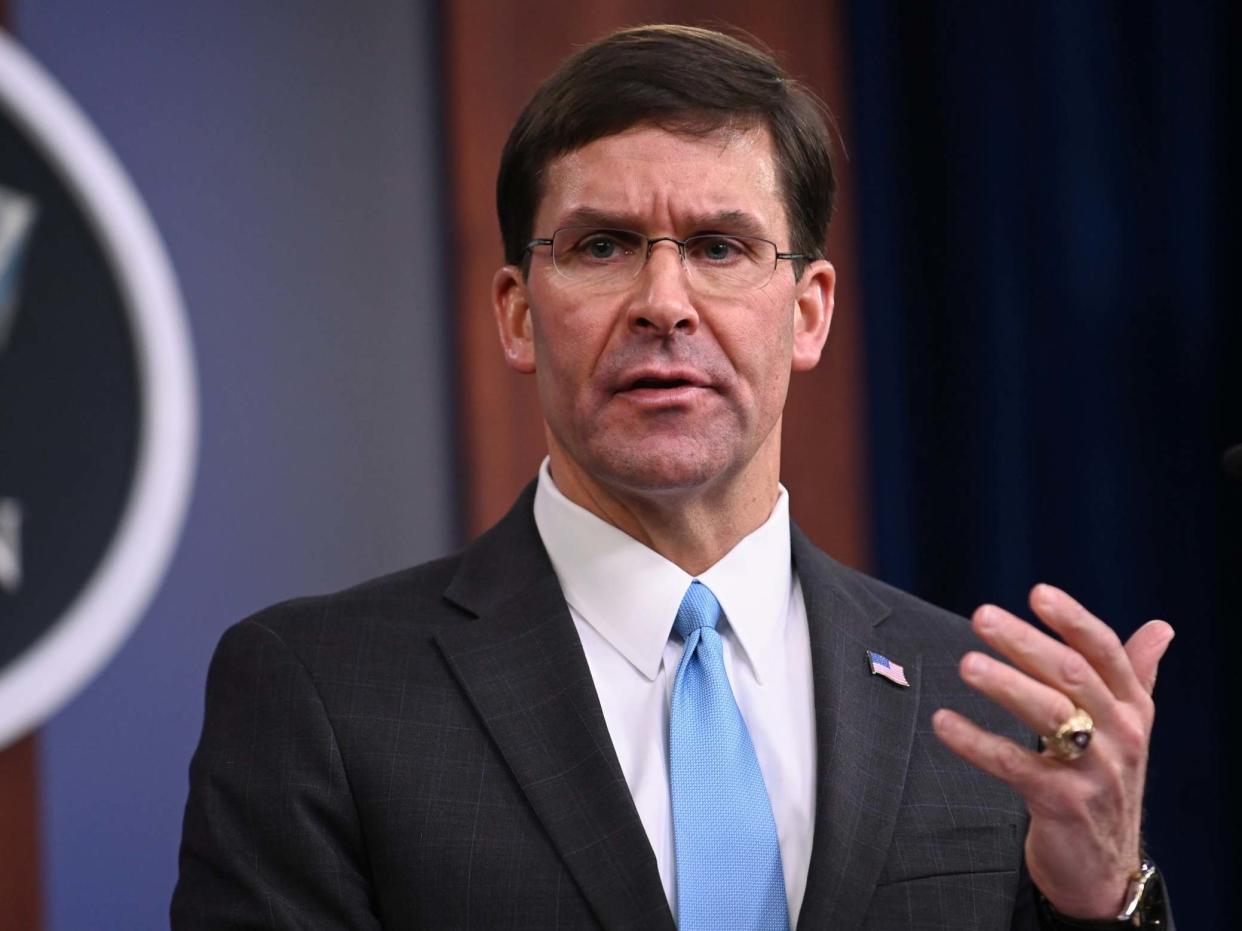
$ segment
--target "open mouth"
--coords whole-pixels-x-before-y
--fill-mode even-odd
[[[632,403],[651,409],[682,409],[700,402],[711,385],[696,372],[683,372],[647,372],[623,383],[616,394]]]
[[[671,389],[695,386],[689,379],[645,377],[638,379],[631,384],[628,390],[653,389]]]

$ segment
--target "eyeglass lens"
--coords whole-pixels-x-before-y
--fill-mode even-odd
[[[653,242],[642,234],[627,230],[587,228],[566,228],[554,232],[552,252],[555,269],[565,277],[591,287],[606,287],[626,284],[640,273],[653,249],[666,242],[680,251],[691,279],[699,286],[717,292],[728,293],[762,287],[771,279],[776,264],[777,248],[772,242],[754,237],[713,234],[692,236],[681,243],[670,238],[658,238]]]

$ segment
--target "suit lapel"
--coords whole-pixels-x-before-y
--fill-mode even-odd
[[[810,629],[815,699],[818,765],[815,829],[806,891],[798,924],[803,928],[854,929],[861,924],[886,857],[901,800],[914,733],[920,690],[919,659],[887,640],[882,622],[890,609],[854,581],[846,570],[821,553],[794,527],[793,554],[806,605]],[[867,649],[880,652],[903,666],[911,687],[905,689],[871,673],[865,655]]]
[[[563,596],[534,525],[531,509],[533,485],[518,501],[507,517],[468,550],[445,596],[478,615],[478,620],[444,631],[436,638],[445,658],[581,890],[605,928],[674,928],[652,851],[613,749],[586,659]]]

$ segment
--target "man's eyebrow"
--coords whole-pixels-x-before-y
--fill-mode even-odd
[[[739,210],[727,210],[691,218],[690,226],[697,232],[716,232],[755,236],[767,236],[771,234],[756,217],[749,213]]]
[[[694,235],[702,233],[730,233],[738,235],[767,236],[771,234],[756,217],[745,211],[735,209],[687,216],[679,223],[685,230],[684,235]],[[633,230],[639,232],[649,233],[640,217],[633,214],[610,212],[584,206],[573,209],[560,220],[557,228],[584,227]]]
[[[637,230],[640,224],[636,216],[619,213],[612,213],[589,207],[576,207],[563,217],[559,223],[558,228],[577,227],[589,227],[613,229],[632,229]]]

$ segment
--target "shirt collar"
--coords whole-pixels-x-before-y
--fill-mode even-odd
[[[568,604],[649,680],[656,679],[678,607],[693,577],[655,551],[565,497],[555,485],[546,457],[540,468],[534,504],[534,519]],[[768,519],[698,578],[714,592],[740,647],[760,684],[774,672],[771,667],[787,618],[792,579],[787,491],[780,485],[777,501]]]

